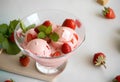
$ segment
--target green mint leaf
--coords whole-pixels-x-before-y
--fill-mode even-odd
[[[48,35],[52,32],[52,26],[48,26],[46,29],[45,33]]]
[[[6,50],[7,48],[8,50],[9,42],[7,38],[3,38],[5,39],[2,41],[2,48]]]
[[[9,34],[13,33],[13,31],[14,31],[16,27],[19,22],[19,20],[12,20],[14,21],[10,21],[9,28]]]
[[[38,30],[44,32],[44,34],[46,30],[47,28],[47,27],[43,25],[40,25],[38,28]]]
[[[4,36],[1,32],[0,35],[0,45],[4,40]]]
[[[16,44],[12,42],[9,42],[7,38],[6,37],[2,43],[2,48],[6,50],[4,51],[8,52],[6,53],[9,54],[15,55],[20,52],[20,50]]]
[[[2,44],[0,42],[0,48],[2,48]]]
[[[54,41],[57,42],[59,38],[59,35],[57,33],[53,32],[54,33],[50,34],[49,38]]]
[[[15,55],[19,53],[20,51],[20,50],[16,44],[12,42],[9,42],[9,45],[7,49],[6,50],[7,53],[13,55]]]
[[[1,24],[0,27],[0,33],[5,34],[8,32],[8,28],[9,28],[7,24]]]
[[[41,38],[42,39],[46,37],[46,34],[43,32],[39,32],[38,34],[38,38]]]
[[[26,29],[27,32],[28,30],[35,27],[37,25],[34,24],[29,25]]]
[[[20,27],[24,33],[26,32],[26,28],[25,24],[21,21],[20,22]]]

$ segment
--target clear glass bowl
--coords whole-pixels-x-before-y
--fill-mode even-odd
[[[81,45],[85,39],[85,29],[83,25],[82,23],[82,26],[79,28],[78,26],[75,31],[76,31],[79,37],[79,41],[78,41],[79,43],[75,49],[71,52],[67,54],[61,56],[55,57],[39,57],[34,54],[31,52],[23,48],[22,45],[24,41],[25,36],[24,38],[24,36],[20,36],[16,35],[19,33],[17,32],[21,32],[20,24],[18,24],[16,28],[14,33],[15,41],[16,43],[23,53],[28,55],[33,58],[36,62],[36,67],[38,70],[40,72],[44,74],[49,74],[47,75],[51,74],[49,75],[54,74],[58,74],[63,71],[66,65],[68,58],[69,60],[70,55],[75,54],[76,52],[76,49]],[[23,21],[26,27],[32,24],[36,24],[36,26],[42,24],[45,20],[49,20],[53,22],[57,25],[62,25],[63,21],[67,18],[70,18],[75,20],[79,20],[79,18],[72,14],[64,11],[56,10],[40,10],[42,11],[38,11],[27,16],[22,19],[22,23]],[[80,21],[81,23],[81,20]]]

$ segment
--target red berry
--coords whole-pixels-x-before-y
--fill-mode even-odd
[[[74,30],[75,30],[76,26],[76,22],[72,19],[67,19],[63,22],[62,26],[65,26],[70,28]]]
[[[39,33],[38,27],[35,27],[34,30],[36,33]]]
[[[44,25],[48,27],[49,26],[53,24],[48,20],[47,20],[41,25]]]
[[[62,46],[62,49],[61,49],[64,54],[66,54],[72,51],[71,48],[71,46],[66,43],[65,42]]]
[[[6,80],[3,82],[15,82],[11,79],[10,80]]]
[[[117,75],[113,80],[113,82],[120,82],[120,75]]]
[[[19,62],[20,62],[22,66],[28,66],[28,65],[30,61],[30,60],[29,56],[23,55],[19,58]]]
[[[100,52],[99,53],[95,53],[93,59],[93,61],[94,65],[99,66],[104,65],[104,66],[106,69],[105,62],[106,57],[104,53]]]
[[[6,82],[13,82],[10,80],[5,80],[7,81],[3,81]]]
[[[58,51],[54,52],[52,55],[51,53],[51,57],[57,57],[61,55],[62,54]]]
[[[35,35],[30,34],[32,33],[28,33],[27,36],[27,42],[28,42],[36,38],[38,37]]]
[[[51,43],[51,39],[47,37],[47,38],[44,39],[48,42],[46,43],[50,44]]]
[[[9,39],[11,42],[15,42],[14,36],[14,32],[10,35]]]
[[[109,8],[105,7],[104,6],[103,14],[106,18],[110,19],[114,19],[116,17],[114,12],[112,8],[108,7]]]

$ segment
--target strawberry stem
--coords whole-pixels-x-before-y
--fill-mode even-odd
[[[107,68],[105,64],[105,61],[104,61],[100,64],[103,65],[105,69]]]
[[[103,64],[104,68],[106,69],[107,68],[105,64]]]

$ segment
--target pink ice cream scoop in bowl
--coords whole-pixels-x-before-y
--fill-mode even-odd
[[[56,10],[40,10],[42,11],[38,11],[27,16],[21,20],[20,19],[20,23],[17,26],[14,32],[15,41],[18,46],[24,54],[28,55],[37,62],[35,64],[39,72],[49,75],[53,74],[57,74],[61,73],[64,69],[70,56],[72,55],[74,56],[77,52],[81,44],[84,42],[85,38],[85,28],[83,24],[79,18],[72,14],[64,11]]]

